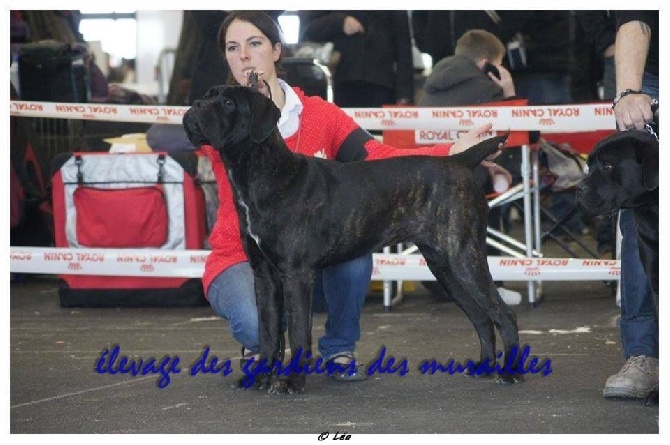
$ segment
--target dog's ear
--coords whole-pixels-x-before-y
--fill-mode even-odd
[[[653,135],[646,131],[640,130],[628,130],[630,131],[620,132],[622,138],[624,138],[635,147],[635,155],[642,168],[643,184],[646,190],[653,190],[658,188],[659,180],[658,172],[659,168],[659,142],[655,135]]]
[[[253,142],[258,143],[265,141],[273,132],[281,115],[280,111],[272,100],[260,93],[256,92],[250,95],[251,121],[249,131],[250,136]]]
[[[657,141],[653,140],[654,141],[640,141],[637,148],[638,158],[640,158],[643,172],[643,184],[646,189],[651,191],[659,187],[659,145]]]

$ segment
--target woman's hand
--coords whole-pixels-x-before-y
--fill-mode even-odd
[[[493,124],[491,123],[487,123],[476,129],[470,131],[461,136],[452,146],[449,152],[449,155],[454,155],[464,151],[480,142],[484,139],[484,136],[488,136],[492,128]],[[494,157],[500,153],[496,153]]]

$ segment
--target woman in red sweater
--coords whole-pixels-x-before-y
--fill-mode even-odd
[[[219,44],[229,68],[229,83],[247,85],[250,72],[260,73],[260,90],[270,97],[281,111],[278,127],[289,149],[297,153],[345,162],[378,159],[411,154],[446,155],[464,150],[475,144],[491,128],[490,124],[469,133],[452,146],[445,145],[409,150],[396,149],[380,143],[358,125],[338,107],[319,98],[306,96],[297,88],[293,88],[277,77],[282,50],[279,27],[269,16],[259,11],[236,11],[228,14],[219,31]],[[203,280],[208,300],[216,313],[228,321],[233,337],[242,344],[243,359],[255,357],[259,350],[259,332],[252,270],[243,249],[232,193],[223,163],[217,151],[210,147],[204,149],[212,162],[213,169],[219,188],[219,206],[216,223],[210,237],[212,251],[207,260]],[[362,257],[318,272],[314,292],[314,300],[325,300],[328,315],[324,336],[319,339],[319,351],[324,360],[340,364],[348,372],[336,373],[331,376],[339,380],[360,380],[366,378],[366,371],[357,367],[353,355],[356,343],[360,337],[360,312],[369,288],[372,269],[372,252]]]

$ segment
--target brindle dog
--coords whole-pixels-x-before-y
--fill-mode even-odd
[[[261,359],[273,364],[279,355],[280,319],[283,311],[288,315],[288,337],[291,351],[300,368],[308,366],[311,353],[311,304],[315,270],[354,258],[398,242],[413,242],[418,246],[431,271],[473,323],[481,341],[480,360],[495,364],[495,326],[499,332],[512,366],[497,374],[499,382],[516,383],[523,379],[516,371],[519,338],[516,315],[501,299],[489,271],[486,252],[487,202],[471,171],[474,167],[501,148],[507,136],[492,137],[457,155],[446,157],[409,156],[384,160],[343,163],[295,154],[288,149],[277,128],[280,112],[271,100],[252,88],[218,86],[209,90],[202,100],[196,101],[182,119],[187,133],[194,146],[209,144],[217,149],[225,165],[233,191],[246,251],[254,273],[261,329]],[[260,384],[274,392],[298,393],[303,391],[306,381],[304,372],[292,372],[287,378],[265,375]]]

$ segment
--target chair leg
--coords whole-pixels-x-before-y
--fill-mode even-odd
[[[586,252],[594,258],[598,258],[598,255],[586,246],[565,224],[577,211],[577,207],[574,207],[560,219],[556,219],[549,211],[541,207],[541,210],[544,215],[549,218],[553,224],[547,231],[542,234],[541,239],[543,242],[548,237],[549,237],[558,243],[562,248],[575,257],[579,256],[571,250],[563,241],[556,237],[553,233],[557,229],[562,231],[574,241]]]

